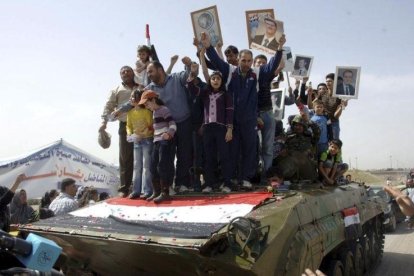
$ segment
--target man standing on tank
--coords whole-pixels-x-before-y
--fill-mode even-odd
[[[116,118],[119,120],[119,128],[118,132],[119,136],[119,160],[120,180],[121,182],[118,191],[120,197],[125,197],[129,194],[129,190],[132,182],[133,170],[133,143],[128,142],[126,139],[127,134],[126,131],[126,113]],[[134,70],[129,66],[123,66],[120,71],[120,75],[122,80],[121,84],[111,90],[102,115],[102,123],[99,131],[102,131],[106,129],[109,115],[118,108],[129,101],[132,92],[139,89],[138,85],[134,80]]]
[[[177,191],[181,193],[188,192],[188,188],[190,184],[190,170],[192,163],[192,127],[191,112],[187,95],[186,86],[191,64],[191,58],[185,57],[181,60],[186,67],[186,70],[178,73],[166,74],[161,63],[157,61],[151,61],[147,67],[147,73],[151,83],[144,89],[149,89],[158,93],[160,98],[170,110],[173,118],[177,126],[177,132],[175,133],[176,149],[176,156],[177,160],[176,167],[175,183]]]
[[[253,61],[253,56],[251,50],[244,50],[240,51],[238,61],[238,67],[225,62],[218,56],[215,50],[210,44],[210,39],[208,34],[203,33],[201,41],[206,49],[207,55],[211,62],[216,65],[218,69],[223,75],[223,80],[226,84],[229,92],[233,95],[234,103],[234,124],[233,141],[231,145],[231,153],[234,165],[233,171],[235,173],[237,161],[241,155],[242,164],[241,173],[242,186],[247,189],[252,187],[251,180],[255,174],[256,170],[256,162],[257,150],[256,146],[257,132],[257,121],[258,93],[259,85],[264,82],[270,82],[274,77],[274,73],[280,62],[282,57],[282,48],[285,42],[285,36],[283,35],[279,42],[278,50],[275,55],[267,64],[253,69],[251,68]]]

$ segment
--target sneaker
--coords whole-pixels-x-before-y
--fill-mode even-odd
[[[156,203],[157,204],[163,202],[161,201],[169,200],[170,198],[170,197],[167,193],[163,192],[157,197],[153,199],[155,200],[153,200],[155,204]]]
[[[221,192],[226,193],[230,193],[231,191],[231,190],[228,186],[224,186],[221,188]]]
[[[169,189],[169,195],[172,195],[170,196],[175,195],[176,195],[176,192],[172,186],[170,186]]]
[[[144,199],[146,199],[150,197],[152,195],[150,194],[144,194],[139,198]]]
[[[135,199],[140,198],[140,194],[135,192],[133,192],[127,197],[130,199]]]
[[[151,196],[146,199],[146,201],[151,201],[156,198],[161,194],[157,193],[154,192]]]
[[[118,197],[124,198],[127,197],[127,193],[121,191],[121,192],[118,193]]]
[[[181,185],[178,190],[178,193],[185,193],[189,192],[189,190],[186,186],[182,185]]]
[[[242,187],[248,189],[252,189],[252,185],[250,181],[244,180],[243,179],[242,186]]]
[[[205,187],[203,190],[202,188],[202,193],[211,193],[213,189],[209,186]]]

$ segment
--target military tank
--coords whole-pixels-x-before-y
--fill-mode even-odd
[[[53,240],[63,248],[63,257],[60,265],[94,272],[99,275],[300,275],[306,268],[319,269],[328,275],[363,275],[371,272],[382,256],[384,239],[383,212],[379,198],[369,196],[364,185],[357,183],[339,186],[323,187],[320,182],[298,181],[290,184],[288,189],[267,192],[262,188],[247,192],[220,193],[205,195],[201,194],[174,196],[173,200],[156,204],[142,200],[115,198],[73,212],[65,216],[52,218],[20,227],[23,234],[31,232]]]

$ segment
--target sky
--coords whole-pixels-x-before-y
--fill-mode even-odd
[[[240,0],[204,1],[174,0],[131,1],[65,0],[22,1],[2,0],[0,4],[0,96],[0,159],[7,159],[41,147],[62,138],[66,141],[112,164],[118,164],[118,123],[109,123],[107,131],[112,135],[112,146],[108,149],[102,149],[97,142],[102,111],[110,90],[120,83],[119,69],[124,65],[135,65],[137,45],[145,43],[145,25],[150,24],[151,41],[155,46],[161,62],[167,67],[171,56],[176,54],[196,59],[192,43],[193,33],[190,12],[217,5],[224,46],[231,44],[241,49],[248,47],[245,14],[245,10],[274,9],[276,18],[284,22],[286,45],[291,47],[293,53],[314,57],[310,78],[314,85],[323,82],[326,74],[335,71],[336,66],[361,66],[361,74],[358,100],[350,100],[341,117],[341,139],[343,143],[343,159],[353,168],[361,169],[402,168],[414,167],[413,136],[414,94],[409,87],[414,79],[414,37],[411,32],[414,25],[414,2],[385,0],[347,1],[270,0],[252,1]],[[296,106],[287,106],[286,115],[298,113]],[[175,65],[173,72],[183,70],[182,63]]]

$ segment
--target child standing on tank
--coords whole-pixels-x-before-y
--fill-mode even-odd
[[[344,174],[348,169],[348,165],[342,162],[341,152],[342,144],[341,140],[337,139],[332,139],[329,143],[328,149],[322,153],[319,159],[319,174],[321,179],[324,183],[328,185],[333,185],[337,183],[336,179]]]
[[[127,133],[127,140],[134,143],[134,164],[133,191],[129,196],[130,199],[135,199],[140,198],[142,188],[144,192],[142,198],[146,199],[152,195],[152,177],[150,169],[151,163],[151,156],[153,148],[153,136],[154,134],[152,112],[143,106],[138,104],[141,98],[141,92],[137,90],[131,93],[131,104],[135,107],[127,112],[127,123],[126,127]]]
[[[153,112],[154,145],[152,155],[151,171],[153,179],[153,194],[146,200],[149,201],[153,200],[156,204],[169,199],[169,188],[173,182],[174,172],[174,135],[177,128],[176,124],[171,115],[170,111],[159,97],[157,93],[151,90],[148,90],[143,93],[139,102],[140,105],[145,105],[145,107]]]
[[[198,64],[191,64],[191,73],[188,78],[188,87],[191,93],[199,95],[202,99],[204,106],[203,142],[206,161],[205,168],[205,183],[202,193],[211,193],[217,186],[217,181],[215,178],[216,171],[218,170],[218,164],[217,160],[219,160],[223,178],[224,178],[224,183],[220,191],[228,193],[232,190],[231,175],[231,163],[229,151],[229,143],[232,139],[233,121],[233,99],[229,92],[226,91],[222,75],[219,71],[215,71],[209,76],[203,59],[205,50],[203,49],[200,54],[203,72],[207,82],[207,86],[204,90],[194,85],[193,80],[197,77],[199,66]]]
[[[328,148],[328,134],[327,125],[328,119],[326,115],[324,113],[324,106],[322,101],[318,100],[316,100],[313,104],[314,109],[310,114],[311,117],[310,120],[316,123],[320,129],[320,133],[319,140],[317,144],[317,154],[318,158],[320,157],[322,153],[326,151]]]
[[[139,84],[140,89],[144,88],[145,87],[149,84],[149,81],[146,69],[148,65],[151,60],[151,50],[148,46],[144,45],[139,45],[137,51],[137,60],[135,64],[136,66],[134,70],[135,77],[134,78],[135,82]]]

